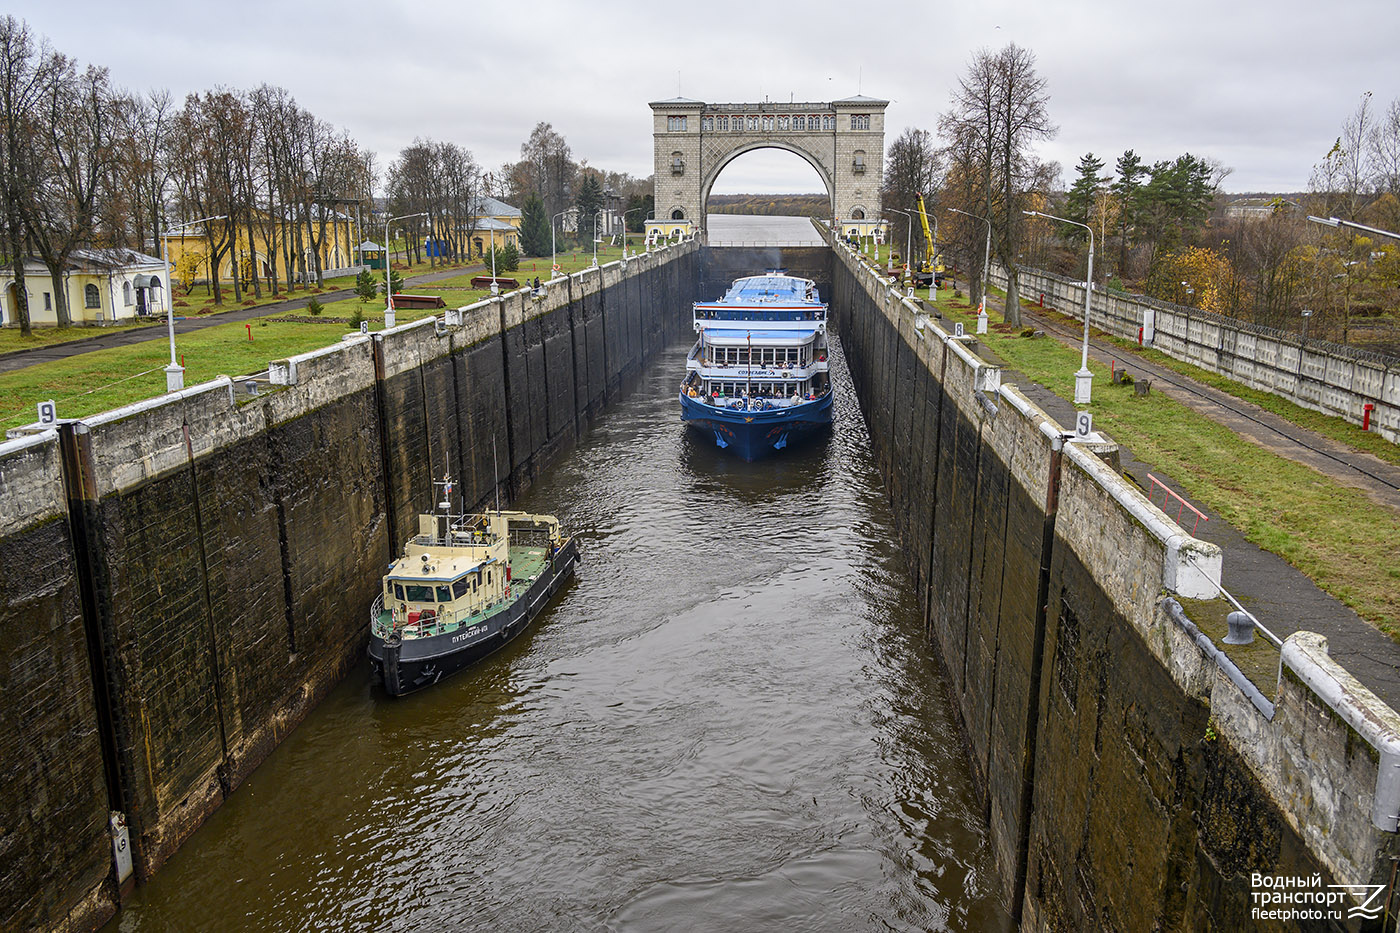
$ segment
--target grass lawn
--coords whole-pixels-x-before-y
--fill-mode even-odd
[[[169,351],[164,326],[152,329],[151,340],[131,346],[100,350],[0,374],[0,429],[34,422],[37,402],[56,399],[60,417],[82,417],[163,394]],[[265,319],[252,321],[252,342],[244,322],[232,322],[177,336],[177,349],[186,368],[185,385],[192,386],[221,374],[240,376],[265,370],[271,361],[333,344],[351,329],[344,323],[323,320],[329,318],[349,319],[359,310],[374,330],[383,329],[383,298],[367,303],[350,298],[325,302],[320,317],[312,317],[304,307],[269,316],[295,318],[291,323]],[[451,308],[475,303],[490,294],[486,289],[472,288],[468,280],[477,272],[464,272],[461,276],[423,286],[409,286],[409,291],[441,295]],[[593,262],[593,252],[576,249],[558,254],[562,275],[588,268]],[[524,259],[516,273],[499,273],[517,278],[522,283],[538,274],[542,281],[549,278],[550,259]],[[438,314],[435,310],[401,310],[395,314],[400,325]],[[601,265],[621,258],[621,248],[599,246],[598,260]],[[79,337],[93,336],[111,329],[69,328]],[[416,266],[408,275],[438,271]]]
[[[1366,495],[1312,469],[1274,455],[1161,393],[1136,397],[1131,386],[1112,386],[1107,369],[1089,362],[1096,375],[1093,411],[1096,429],[1104,430],[1141,460],[1170,474],[1190,500],[1234,525],[1252,542],[1285,558],[1328,592],[1394,639],[1400,640],[1400,517],[1378,508]],[[1079,363],[1079,352],[1050,337],[1025,337],[995,330],[1002,317],[990,308],[991,330],[978,338],[1010,367],[1066,399],[1073,399],[1073,374]],[[963,321],[967,333],[975,332],[976,309],[945,289],[936,303],[946,322]]]

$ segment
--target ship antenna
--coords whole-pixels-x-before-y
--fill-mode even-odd
[[[500,506],[499,485],[499,479],[497,459],[497,444],[494,435],[492,440],[493,450],[493,478],[495,490],[496,505],[496,509],[499,515],[501,510]]]

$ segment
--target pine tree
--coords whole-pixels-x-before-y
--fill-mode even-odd
[[[546,216],[543,201],[533,193],[528,195],[522,207],[522,223],[520,235],[521,250],[525,256],[538,257],[546,255],[551,249],[551,233],[549,220]]]
[[[1104,179],[1099,174],[1105,163],[1091,153],[1087,153],[1080,159],[1076,169],[1078,177],[1067,193],[1066,204],[1066,218],[1088,225],[1096,193]],[[1087,234],[1081,227],[1067,225],[1064,234],[1066,238],[1082,241],[1087,239]]]
[[[580,185],[576,200],[578,211],[578,238],[580,243],[591,243],[595,227],[595,217],[599,213],[603,199],[602,187],[595,174],[588,173]]]

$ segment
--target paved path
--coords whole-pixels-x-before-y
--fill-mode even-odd
[[[66,342],[0,354],[0,372],[6,372],[112,347],[125,346],[158,339],[167,339],[168,328],[162,324],[106,333]],[[314,296],[309,295],[254,307],[236,307],[225,311],[175,320],[176,336],[205,328],[280,314],[306,307],[313,296],[326,303],[354,297],[354,289],[342,289]],[[420,285],[481,271],[484,267],[475,265],[467,267],[422,274],[406,278],[405,286]]]
[[[1222,585],[1280,639],[1302,629],[1327,636],[1330,655],[1393,708],[1400,710],[1400,644],[1383,634],[1280,557],[1257,546],[1221,517],[1213,515],[1197,529],[1197,536],[1220,546],[1224,554]],[[1107,366],[1110,360],[1152,380],[1152,391],[1163,391],[1261,446],[1363,490],[1385,508],[1400,513],[1400,468],[1291,423],[1251,404],[1108,345],[1091,341],[1090,356]],[[1075,406],[1017,373],[1007,373],[1003,381],[1015,383],[1038,405],[1063,425],[1073,425]],[[1023,320],[1077,350],[1082,344],[1082,325],[1023,308]],[[1148,471],[1177,490],[1180,484],[1158,467],[1140,461],[1124,446],[1121,450],[1122,468],[1146,488]],[[1395,555],[1378,555],[1377,573],[1384,574],[1397,559]],[[1258,684],[1266,694],[1273,694],[1272,681]],[[1000,310],[998,301],[989,297],[989,305]]]

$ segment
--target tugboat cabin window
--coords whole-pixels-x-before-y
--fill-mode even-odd
[[[410,602],[434,602],[433,586],[427,585],[421,585],[409,584],[402,586],[395,584],[396,595],[401,594],[400,598]]]
[[[454,597],[459,599],[467,595],[470,590],[471,586],[470,580],[466,576],[452,583],[452,592]]]
[[[450,602],[452,598],[450,587],[446,586],[437,586],[436,589],[438,602]]]

